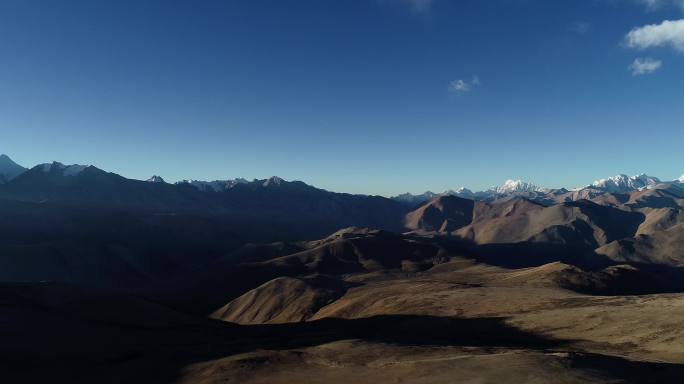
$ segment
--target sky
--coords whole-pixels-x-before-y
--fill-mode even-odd
[[[0,3],[0,151],[26,167],[55,160],[68,164],[88,164],[138,180],[157,174],[169,181],[196,179],[266,178],[275,175],[335,191],[386,195],[460,188],[484,189],[508,179],[524,179],[546,187],[577,187],[611,175],[647,173],[669,181],[684,174],[684,0],[306,0],[183,1],[177,0],[75,0],[67,1],[5,0]]]

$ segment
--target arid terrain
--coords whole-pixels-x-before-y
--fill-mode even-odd
[[[18,382],[60,379],[75,382],[285,383],[402,382],[448,383],[547,382],[579,383],[588,382],[659,382],[678,379],[684,371],[684,330],[679,319],[684,313],[684,293],[610,296],[582,294],[561,287],[566,279],[593,281],[587,273],[559,262],[525,269],[507,269],[457,257],[422,272],[371,273],[348,276],[344,293],[301,279],[285,277],[274,279],[237,297],[207,318],[182,314],[167,307],[132,297],[105,295],[52,284],[3,286],[2,295],[2,376]]]

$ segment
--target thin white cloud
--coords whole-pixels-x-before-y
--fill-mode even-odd
[[[384,4],[400,6],[408,8],[411,11],[417,14],[429,14],[432,9],[435,0],[376,0],[380,4]]]
[[[647,10],[651,11],[655,11],[660,9],[674,6],[679,8],[684,12],[684,0],[637,0],[637,2],[645,6]]]
[[[584,35],[590,32],[592,28],[592,26],[590,23],[581,21],[576,21],[578,22],[574,22],[570,27],[570,30],[575,33],[579,35]]]
[[[654,72],[662,67],[662,61],[651,58],[636,58],[633,62],[629,67],[629,69],[632,73],[633,76],[646,75]]]
[[[432,9],[433,1],[434,0],[404,0],[412,9],[413,10],[420,13],[424,13],[428,12]]]
[[[664,0],[638,0],[638,2],[644,5],[647,9],[652,10],[657,9],[663,6],[665,2]]]
[[[681,52],[684,52],[684,19],[680,20],[666,20],[659,24],[652,24],[632,29],[625,37],[625,43],[627,47],[638,49],[643,49],[655,47],[665,47],[669,46]]]
[[[450,92],[455,93],[461,94],[469,92],[475,87],[480,86],[480,81],[478,76],[474,76],[470,81],[461,79],[454,80],[450,82],[448,88]]]

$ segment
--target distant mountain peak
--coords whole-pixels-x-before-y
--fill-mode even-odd
[[[7,182],[24,173],[27,169],[19,165],[12,160],[8,155],[2,154],[0,157],[0,183]]]
[[[88,165],[78,165],[80,164],[67,165],[54,161],[56,162],[41,164],[37,167],[41,167],[44,173],[48,173],[55,172],[60,173],[64,176],[76,176],[80,174],[84,170],[90,166]]]
[[[610,193],[623,193],[638,190],[647,189],[661,183],[660,179],[642,173],[634,176],[630,176],[623,174],[616,175],[605,179],[597,180],[589,186],[603,190],[604,190]]]
[[[155,175],[152,176],[152,177],[145,181],[148,181],[146,182],[159,183],[166,183],[164,179],[162,177]]]
[[[473,191],[469,189],[464,187],[461,187],[456,190],[450,190],[443,193],[443,195],[447,195],[456,196],[464,198],[473,199],[475,195]]]
[[[277,176],[273,176],[271,177],[265,181],[264,180],[263,186],[267,187],[268,186],[278,186],[284,183],[286,181],[285,180]]]
[[[497,193],[502,194],[514,193],[525,192],[543,192],[544,188],[539,187],[532,183],[521,180],[508,179],[500,186],[496,187],[492,187],[491,190]]]
[[[418,195],[414,195],[410,193],[406,193],[391,197],[394,200],[407,203],[420,203],[425,202],[432,199],[436,197],[447,196],[455,196],[463,198],[472,199],[475,197],[475,193],[467,188],[462,187],[455,190],[448,190],[441,193],[435,193],[431,191],[427,191],[423,193]]]
[[[223,180],[206,181],[196,180],[183,180],[175,184],[186,184],[191,186],[201,191],[208,192],[218,192],[227,190],[232,188],[239,184],[249,184],[249,181],[243,178],[235,178],[237,179]]]
[[[684,183],[684,173],[677,181],[681,183]]]

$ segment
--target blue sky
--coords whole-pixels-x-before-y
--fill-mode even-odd
[[[544,186],[578,186],[618,173],[647,173],[670,180],[684,174],[684,87],[684,0],[461,0],[173,1],[53,1],[7,0],[0,3],[0,150],[25,166],[55,160],[67,163],[87,163],[140,180],[157,173],[170,181],[185,179],[267,178],[273,174],[337,191],[390,195],[407,191],[442,190],[464,186],[480,190],[509,178],[522,178]]]

